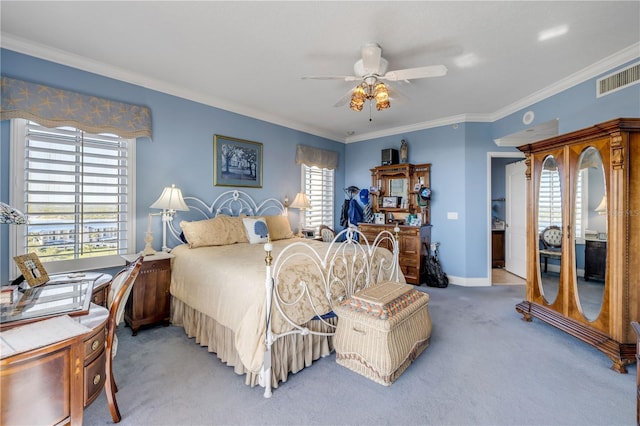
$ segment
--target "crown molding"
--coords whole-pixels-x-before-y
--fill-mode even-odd
[[[412,125],[391,128],[376,132],[372,132],[356,136],[347,137],[344,142],[348,144],[382,137],[390,136],[422,130],[450,125],[454,125],[466,122],[491,122],[492,118],[491,115],[481,114],[459,114],[461,115],[452,116],[434,120],[412,124]]]
[[[329,133],[321,129],[304,126],[281,117],[241,106],[236,103],[223,99],[210,96],[204,96],[200,93],[156,79],[150,78],[101,62],[77,55],[55,48],[26,40],[0,31],[0,47],[13,51],[99,75],[139,86],[156,91],[242,115],[270,123],[344,143],[344,139],[334,133]]]
[[[345,137],[310,126],[302,126],[285,118],[242,106],[228,100],[209,96],[158,80],[142,76],[114,66],[69,53],[59,49],[29,41],[0,31],[0,47],[60,64],[143,87],[224,110],[321,137],[346,144],[448,125],[458,124],[464,122],[493,122],[519,111],[623,64],[640,57],[640,43],[636,43],[561,80],[497,111],[489,114],[469,113],[373,132],[355,136]]]
[[[640,57],[640,41],[575,73],[561,80],[511,104],[497,111],[492,114],[492,121],[496,121],[564,91],[593,78],[610,71],[615,68]]]

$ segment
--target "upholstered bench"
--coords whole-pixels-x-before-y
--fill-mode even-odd
[[[415,289],[414,286],[395,282],[383,282],[358,292],[335,307],[335,311],[338,316],[338,323],[334,340],[337,363],[385,386],[391,385],[429,344],[432,325],[428,309],[429,295]]]

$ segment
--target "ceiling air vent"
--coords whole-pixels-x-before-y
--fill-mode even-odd
[[[640,81],[640,63],[637,63],[622,70],[599,79],[596,84],[597,86],[597,98],[624,88]]]

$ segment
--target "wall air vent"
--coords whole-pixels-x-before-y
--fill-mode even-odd
[[[603,96],[640,82],[640,62],[626,68],[597,80],[596,85],[597,93],[597,97]]]

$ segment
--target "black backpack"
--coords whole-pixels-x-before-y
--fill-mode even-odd
[[[345,199],[342,208],[340,220],[340,225],[344,228],[348,227],[349,219],[348,213],[349,209],[350,200],[349,199]]]
[[[423,272],[427,286],[432,287],[444,288],[448,286],[449,281],[447,276],[444,272],[438,257],[437,242],[433,256],[427,247],[427,253],[423,268]]]

